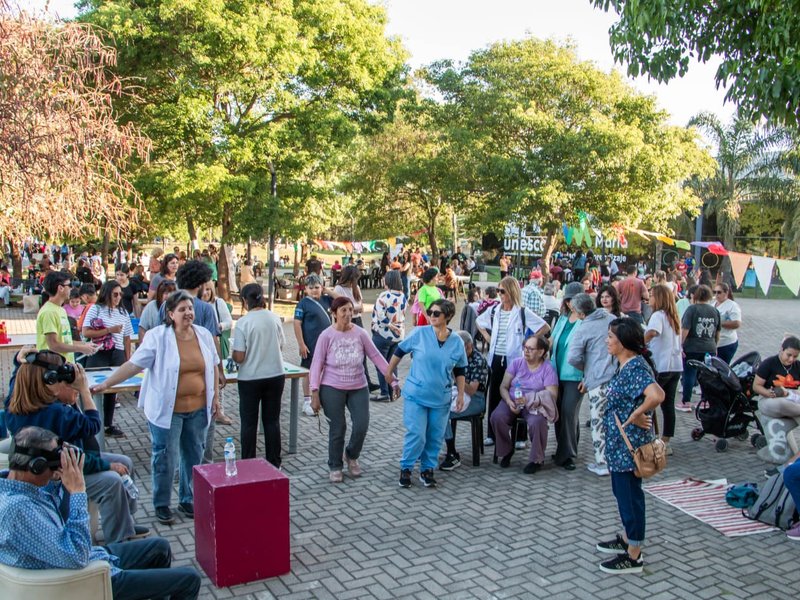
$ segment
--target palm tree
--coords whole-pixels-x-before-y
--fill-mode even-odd
[[[717,149],[716,158],[718,164],[716,173],[708,179],[692,182],[697,194],[704,199],[705,215],[716,215],[717,233],[728,249],[733,248],[734,237],[739,229],[739,219],[742,203],[770,201],[788,210],[795,202],[797,187],[796,173],[792,173],[787,162],[787,156],[791,147],[791,134],[783,128],[758,126],[737,114],[728,125],[723,125],[715,114],[704,112],[692,118],[688,124],[700,130]]]

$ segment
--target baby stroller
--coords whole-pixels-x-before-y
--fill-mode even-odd
[[[754,421],[759,431],[750,438],[755,447],[763,437],[763,428],[755,413],[758,408],[757,401],[753,399],[752,387],[756,371],[760,362],[760,353],[752,352],[742,356],[730,366],[717,357],[707,357],[706,362],[690,360],[689,364],[698,370],[698,379],[702,397],[695,410],[695,414],[701,425],[692,431],[692,439],[699,440],[707,433],[718,438],[715,443],[715,449],[719,452],[725,451],[728,446],[727,438],[735,437],[741,440],[747,440],[749,435],[748,426]]]

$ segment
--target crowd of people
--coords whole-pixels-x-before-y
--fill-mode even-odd
[[[365,281],[363,261],[333,262],[327,278],[323,262],[313,256],[305,266],[303,296],[295,307],[293,325],[301,365],[310,371],[303,385],[305,415],[324,414],[328,424],[327,473],[332,485],[364,474],[359,460],[369,432],[371,402],[389,402],[402,396],[404,437],[399,462],[399,487],[411,488],[415,469],[424,488],[438,487],[436,470],[447,473],[460,466],[451,419],[487,413],[486,446],[492,447],[500,468],[510,469],[516,451],[528,450],[520,472],[533,477],[546,466],[549,429],[554,428],[556,443],[552,463],[570,473],[578,468],[582,402],[588,402],[592,460],[585,468],[610,480],[623,531],[612,540],[597,542],[597,551],[615,555],[599,566],[607,573],[641,573],[645,526],[645,498],[625,438],[636,448],[660,436],[671,456],[677,411],[692,410],[696,372],[690,361],[716,356],[729,364],[735,358],[743,315],[730,286],[719,278],[712,281],[689,260],[649,277],[641,264],[619,265],[581,253],[532,268],[526,281],[518,281],[511,258],[499,256],[501,279],[497,285],[470,288],[457,330],[450,325],[458,310],[453,278],[471,273],[478,265],[471,256],[442,254],[436,262],[418,248],[377,260]],[[25,534],[38,541],[24,543],[6,527],[0,535],[0,562],[29,568],[80,567],[91,557],[111,561],[114,592],[130,598],[131,570],[143,570],[143,591],[160,582],[177,597],[196,598],[199,576],[191,569],[170,569],[169,546],[134,521],[138,503],[126,484],[137,468],[129,457],[100,451],[95,436],[121,437],[126,434],[114,422],[114,386],[145,370],[138,403],[149,426],[153,507],[159,523],[173,524],[173,478],[178,471],[177,513],[194,518],[192,467],[214,459],[215,421],[231,423],[222,412],[221,396],[229,356],[237,366],[242,458],[255,458],[260,420],[267,461],[281,468],[280,410],[285,381],[282,352],[285,341],[281,320],[268,310],[264,290],[248,260],[242,264],[240,294],[244,315],[234,322],[229,304],[216,296],[216,249],[210,248],[193,256],[153,251],[134,276],[119,248],[114,279],[96,279],[91,257],[78,257],[73,271],[48,267],[39,283],[45,301],[36,318],[37,346],[20,350],[6,403],[6,424],[14,438],[10,474],[0,480],[0,523],[12,523],[38,510],[36,518],[61,523]],[[800,382],[800,339],[787,337],[778,355],[761,363],[754,388],[778,415],[800,418],[791,394]],[[87,497],[99,504],[107,548],[91,547],[85,516]],[[83,367],[118,366],[112,375],[89,390]],[[160,554],[142,567],[124,559],[138,542],[149,546],[138,555]],[[67,534],[75,543],[38,555],[48,536]],[[59,495],[30,507],[31,485]],[[381,288],[370,313],[362,291],[377,281]],[[786,478],[800,496],[798,466]],[[401,382],[397,368],[409,355],[409,373]],[[59,247],[59,260],[69,263],[71,252]],[[103,394],[102,406],[95,405],[92,394]],[[367,359],[375,366],[378,380],[373,380]],[[653,431],[660,413],[661,432]],[[788,536],[800,540],[797,527]]]

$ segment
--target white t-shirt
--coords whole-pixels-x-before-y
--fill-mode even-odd
[[[670,324],[664,311],[660,310],[653,313],[646,327],[646,331],[655,331],[659,333],[649,342],[648,346],[653,355],[653,361],[659,373],[683,372],[680,326],[676,333]]]
[[[245,351],[245,361],[240,364],[238,379],[246,381],[276,377],[284,374],[281,348],[285,340],[280,319],[270,311],[264,309],[250,312],[237,321],[233,338],[232,351]]]
[[[742,321],[742,315],[741,309],[737,303],[729,298],[716,307],[720,315],[720,321],[722,325],[727,321]],[[734,343],[738,341],[738,337],[737,330],[733,329],[728,329],[721,326],[718,347],[726,346]]]
[[[119,350],[124,350],[124,338],[133,336],[132,324],[128,313],[117,309],[109,309],[105,306],[98,303],[91,306],[88,310],[84,322],[84,327],[93,328],[92,321],[98,318],[102,323],[102,327],[97,328],[105,328],[118,325],[122,325],[122,329],[120,333],[115,333],[111,334],[114,341],[115,348]]]

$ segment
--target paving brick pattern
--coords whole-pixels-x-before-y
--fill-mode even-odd
[[[420,599],[583,598],[796,598],[800,574],[797,560],[800,549],[779,532],[731,539],[648,495],[646,565],[643,576],[611,576],[602,574],[596,566],[605,557],[594,552],[595,541],[612,536],[620,525],[609,479],[596,477],[584,468],[592,460],[588,430],[583,429],[578,469],[570,473],[550,465],[532,477],[521,474],[525,453],[518,453],[506,471],[491,463],[491,448],[478,468],[471,467],[468,426],[459,427],[457,443],[466,464],[450,474],[437,474],[441,487],[430,491],[416,482],[408,491],[397,487],[398,462],[402,441],[402,402],[372,404],[370,428],[362,456],[363,478],[338,485],[328,484],[326,461],[327,425],[319,434],[316,418],[301,417],[298,454],[284,456],[284,470],[291,480],[291,572],[285,576],[219,590],[205,578],[201,598],[303,599],[410,598]],[[711,439],[690,441],[693,415],[680,413],[670,466],[653,481],[690,476],[735,481],[761,481],[764,466],[748,443],[733,440],[727,453],[716,453]],[[124,395],[116,419],[128,437],[109,442],[109,450],[129,454],[137,466],[142,497],[137,519],[171,541],[176,564],[195,564],[193,523],[179,520],[172,527],[157,524],[150,501],[149,438],[145,422],[131,395]],[[759,350],[765,357],[776,352],[784,332],[800,332],[797,302],[741,300],[745,320],[740,351]],[[228,387],[223,394],[226,411],[236,421],[232,427],[218,427],[215,452],[220,457],[225,435],[239,436],[236,387]],[[12,310],[2,314],[13,334],[33,331],[32,318]],[[287,322],[286,360],[297,361],[295,339]],[[283,414],[284,449],[288,435],[288,408]],[[3,355],[0,370],[7,381],[8,359]],[[555,449],[552,431],[547,456]],[[588,418],[588,406],[582,406],[583,419]],[[408,358],[400,370],[407,373]]]

